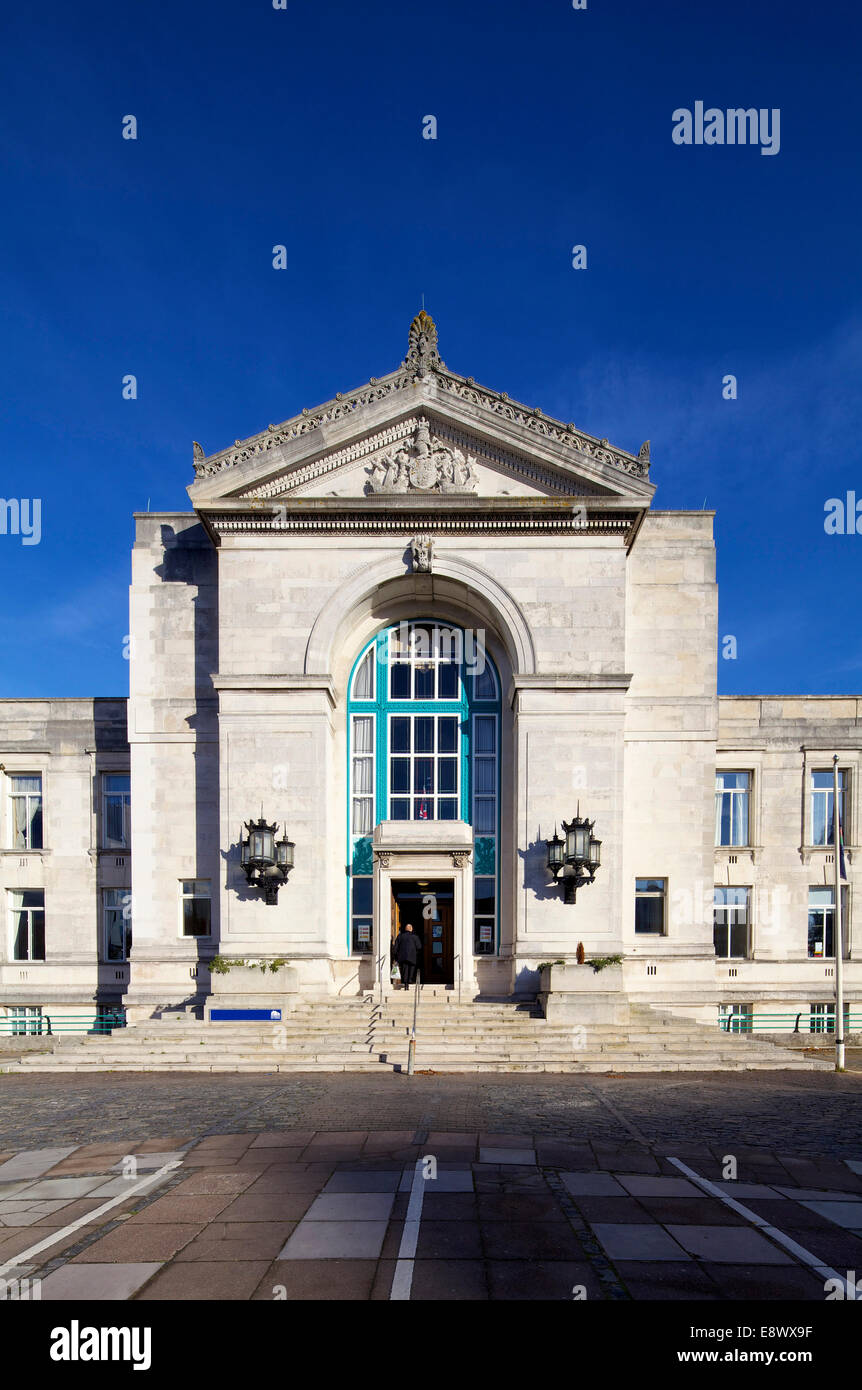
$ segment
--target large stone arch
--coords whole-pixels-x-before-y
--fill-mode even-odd
[[[517,602],[501,584],[478,565],[463,559],[444,557],[435,560],[433,573],[404,573],[395,557],[356,568],[323,605],[315,619],[306,647],[304,671],[307,675],[333,674],[339,653],[351,645],[349,638],[373,609],[384,605],[393,616],[419,607],[436,613],[439,606],[451,620],[484,623],[496,634],[505,652],[512,674],[533,674],[536,668],[534,643],[527,620]]]

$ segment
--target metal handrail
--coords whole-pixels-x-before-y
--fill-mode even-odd
[[[91,1018],[80,1015],[61,1015],[44,1013],[40,1015],[25,1017],[15,1017],[11,1015],[0,1016],[0,1034],[7,1034],[11,1036],[52,1036],[57,1033],[66,1032],[83,1032],[101,1034],[110,1034],[112,1030],[127,1027],[125,1017],[121,1014]]]
[[[762,1012],[751,1014],[724,1015],[719,1020],[719,1030],[731,1033],[752,1033],[757,1031],[772,1032],[788,1032],[799,1035],[815,1036],[834,1032],[835,1013],[833,1005],[829,1013],[811,1014],[804,1011]],[[848,1031],[862,1031],[862,1012],[849,1010],[845,1004],[844,1017]],[[831,1021],[832,1027],[826,1027]]]
[[[463,971],[462,958],[460,953],[456,953],[453,961],[457,963],[458,973],[457,977],[458,991],[458,1004],[461,1005],[461,992],[463,977]]]
[[[413,1021],[408,1048],[408,1064],[407,1071],[408,1075],[414,1075],[415,1049],[419,996],[421,989],[421,973],[417,965],[414,983],[414,998]]]

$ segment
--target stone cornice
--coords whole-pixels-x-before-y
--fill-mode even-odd
[[[420,529],[436,535],[538,534],[561,534],[573,537],[618,536],[629,546],[642,516],[642,509],[614,504],[581,505],[564,498],[481,499],[473,497],[449,497],[443,509],[438,498],[409,496],[353,499],[305,498],[279,503],[217,502],[198,508],[201,518],[214,540],[232,535],[375,534],[408,534]]]

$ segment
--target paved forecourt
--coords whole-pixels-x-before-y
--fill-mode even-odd
[[[862,1270],[862,1161],[842,1158],[805,1159],[754,1148],[737,1154],[737,1180],[723,1181],[724,1155],[705,1146],[678,1144],[679,1154],[661,1153],[644,1142],[554,1137],[523,1131],[433,1130],[344,1131],[294,1129],[192,1135],[176,1131],[130,1145],[117,1139],[0,1152],[0,1274],[5,1280],[39,1278],[42,1300],[497,1300],[784,1299],[825,1300],[828,1280],[845,1281],[850,1270]]]

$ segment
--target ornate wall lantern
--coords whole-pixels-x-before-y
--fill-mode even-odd
[[[575,903],[577,889],[585,884],[593,882],[600,864],[602,842],[593,836],[595,822],[580,817],[579,813],[571,822],[562,821],[566,839],[559,837],[556,828],[552,840],[546,840],[547,852],[547,866],[556,881],[562,872],[565,903]]]
[[[240,838],[241,862],[248,884],[264,891],[265,900],[268,905],[277,905],[278,892],[294,865],[294,844],[288,840],[285,833],[280,840],[276,841],[277,823],[270,824],[261,816],[258,821],[244,823],[248,833],[247,839]]]

